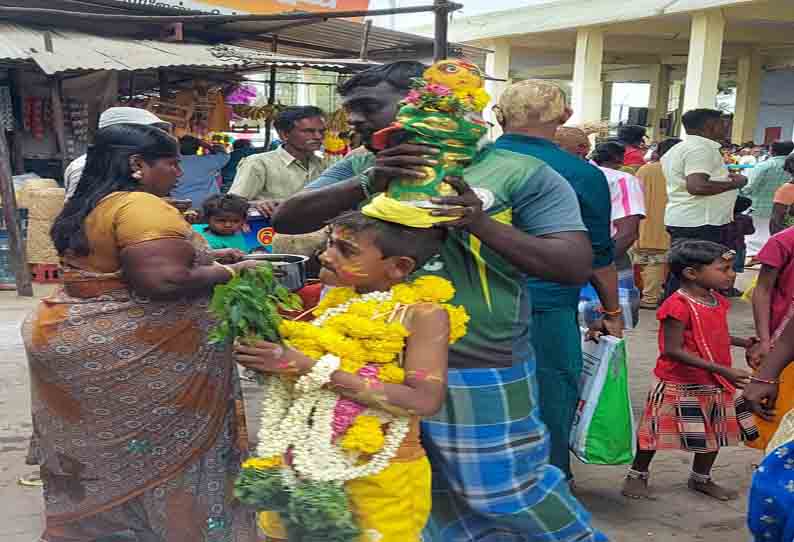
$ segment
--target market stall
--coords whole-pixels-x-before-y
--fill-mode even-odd
[[[60,183],[65,165],[85,152],[100,113],[114,103],[147,108],[174,125],[175,136],[190,134],[205,138],[229,129],[229,120],[238,112],[225,99],[250,73],[270,73],[264,121],[269,144],[271,118],[278,107],[275,90],[279,68],[301,69],[306,68],[350,74],[383,60],[443,58],[449,53],[464,54],[482,64],[484,50],[468,47],[450,47],[446,39],[447,14],[461,6],[444,0],[435,0],[432,5],[382,10],[323,13],[296,12],[273,15],[220,16],[106,0],[81,0],[79,6],[68,0],[0,1],[0,124],[9,151],[3,154],[4,137],[0,138],[0,180],[10,257],[25,262],[23,240],[16,220],[11,174],[31,173]],[[372,15],[386,15],[410,12],[434,12],[437,26],[435,39],[378,28],[344,19]],[[329,149],[344,150],[339,138],[330,141]],[[27,275],[24,264],[13,265],[18,274]],[[16,282],[24,286],[25,276]]]

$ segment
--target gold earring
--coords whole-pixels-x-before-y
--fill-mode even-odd
[[[132,178],[136,180],[140,180],[143,178],[143,174],[141,170],[137,170],[132,173]]]

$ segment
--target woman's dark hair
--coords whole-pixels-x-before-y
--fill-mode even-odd
[[[628,145],[637,146],[643,143],[647,132],[645,127],[638,125],[627,125],[619,128],[618,133],[618,139],[623,143]]]
[[[413,78],[421,78],[427,66],[419,62],[413,61],[397,61],[367,69],[358,73],[349,79],[339,84],[336,91],[342,96],[346,96],[356,88],[361,87],[373,87],[385,81],[399,91],[407,91],[411,89]]]
[[[84,227],[85,219],[97,206],[102,199],[115,192],[132,192],[140,189],[139,182],[131,177],[130,156],[139,155],[146,162],[150,164],[159,159],[179,156],[178,142],[164,130],[151,126],[132,124],[117,124],[101,129],[96,133],[94,144],[89,148],[86,164],[74,194],[67,202],[51,229],[51,237],[59,255],[70,253],[76,256],[88,256],[90,249]]]
[[[660,158],[666,154],[671,148],[677,144],[682,142],[682,140],[678,138],[667,138],[659,143],[657,147],[657,153]]]
[[[286,133],[291,131],[294,127],[296,122],[304,119],[311,118],[324,117],[324,113],[320,108],[313,106],[292,106],[286,108],[277,115],[274,122],[274,126],[279,133]]]
[[[607,142],[598,144],[591,155],[591,159],[599,165],[610,162],[623,163],[625,152],[625,145],[612,141]]]
[[[415,228],[370,217],[359,211],[349,211],[330,221],[329,225],[343,228],[354,233],[371,232],[375,235],[373,242],[380,250],[384,257],[409,257],[415,261],[416,269],[420,268],[431,258],[440,252],[446,237],[446,231],[442,228]]]
[[[245,220],[247,216],[249,205],[247,200],[240,196],[232,194],[216,194],[206,199],[203,204],[203,216],[205,220],[209,220],[213,216],[223,213],[228,213],[240,216]]]
[[[693,240],[687,240],[676,244],[672,247],[669,256],[669,263],[671,272],[680,279],[684,270],[689,267],[697,269],[710,264],[723,257],[730,249],[723,245],[709,241]]]

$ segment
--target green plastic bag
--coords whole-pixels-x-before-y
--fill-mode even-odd
[[[633,418],[629,390],[625,340],[607,336],[601,337],[598,343],[584,340],[586,330],[582,329],[583,368],[579,388],[580,397],[574,422],[570,436],[570,448],[576,457],[585,463],[615,465],[632,463],[636,450],[636,431]]]

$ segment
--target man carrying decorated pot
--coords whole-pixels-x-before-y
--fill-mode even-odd
[[[458,195],[434,199],[434,204],[454,207],[434,211],[439,214],[454,216],[442,254],[425,265],[420,272],[450,278],[458,291],[453,303],[465,306],[471,317],[468,335],[450,350],[447,401],[440,413],[422,422],[423,441],[434,469],[432,518],[424,532],[426,540],[449,542],[506,540],[593,542],[607,539],[590,525],[589,515],[574,498],[561,471],[548,464],[549,436],[538,415],[534,354],[531,350],[527,275],[572,285],[584,283],[591,274],[592,254],[574,192],[566,182],[542,161],[503,148],[497,143],[484,149],[465,172],[464,179],[449,179]],[[276,232],[299,233],[315,230],[331,218],[354,208],[387,189],[393,177],[423,179],[437,164],[437,149],[404,142],[376,153],[355,153],[334,166],[303,191],[283,202],[273,217]],[[366,146],[371,144],[373,133],[390,126],[414,78],[421,77],[425,67],[414,62],[398,62],[362,71],[339,87],[351,126],[360,134]]]

